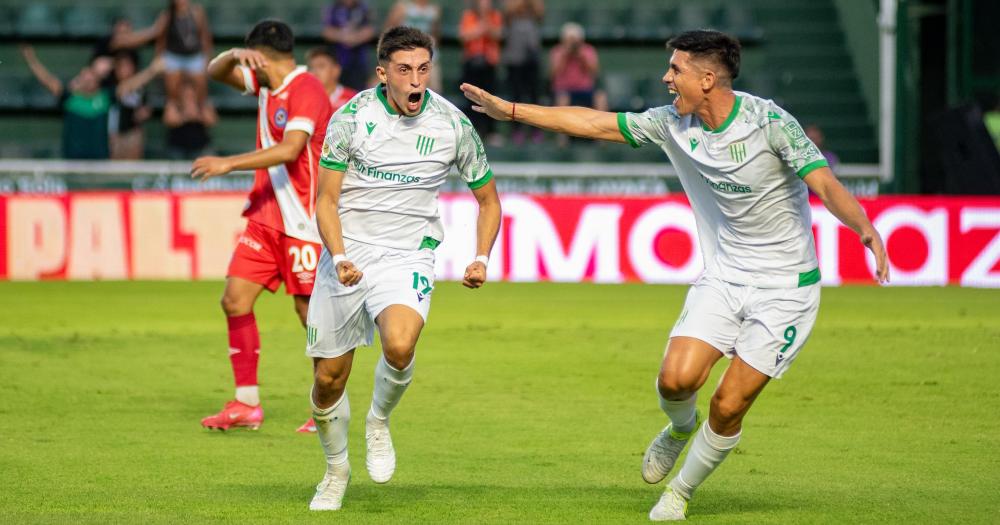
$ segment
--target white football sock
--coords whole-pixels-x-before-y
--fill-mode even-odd
[[[692,394],[687,400],[675,401],[664,399],[657,390],[658,397],[661,408],[671,421],[672,428],[673,432],[685,434],[690,432],[695,429],[696,419],[696,407],[697,393]]]
[[[257,385],[252,386],[237,386],[235,392],[235,399],[244,404],[251,406],[257,406],[260,404],[259,389]]]
[[[329,408],[321,409],[317,407],[310,392],[310,402],[320,441],[326,455],[328,466],[333,467],[342,465],[347,462],[348,456],[347,446],[348,442],[348,430],[350,418],[350,408],[346,389],[340,399]]]
[[[396,406],[412,380],[415,357],[405,369],[398,370],[390,366],[383,355],[379,360],[375,368],[374,389],[370,413],[376,418],[382,420],[387,420],[391,412]]]
[[[678,493],[686,499],[690,499],[694,491],[723,461],[732,449],[738,444],[740,437],[740,432],[733,436],[719,436],[712,431],[707,420],[695,434],[681,470],[674,479],[670,482],[670,486]]]

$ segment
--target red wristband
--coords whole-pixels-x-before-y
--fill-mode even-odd
[[[511,119],[512,121],[516,121],[516,103],[512,103],[512,112]]]

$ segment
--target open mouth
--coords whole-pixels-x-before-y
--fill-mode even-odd
[[[680,99],[679,93],[675,88],[671,87],[668,86],[668,92],[673,95],[675,96],[675,97],[672,104],[676,106],[677,104]]]
[[[413,92],[408,95],[407,102],[407,108],[411,113],[419,109],[419,106],[423,97],[423,92]]]

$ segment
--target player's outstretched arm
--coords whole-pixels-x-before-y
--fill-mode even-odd
[[[340,282],[347,286],[353,286],[359,283],[363,275],[346,257],[338,208],[344,173],[343,171],[332,170],[319,166],[319,182],[316,205],[316,219],[320,235],[327,250],[332,256]]]
[[[822,167],[814,170],[806,175],[803,180],[807,185],[822,201],[825,207],[844,224],[860,235],[862,243],[875,255],[878,282],[883,283],[889,282],[889,272],[886,252],[881,236],[871,223],[864,210],[857,201],[836,178],[828,167]]]
[[[501,206],[496,188],[495,179],[491,179],[488,183],[472,191],[478,202],[479,208],[477,223],[477,237],[476,260],[467,267],[463,280],[463,285],[473,289],[481,287],[485,283],[487,276],[487,269],[486,262],[495,242],[501,223]]]
[[[212,177],[226,174],[232,171],[266,168],[280,164],[292,162],[297,159],[303,149],[308,143],[310,135],[304,131],[298,130],[292,130],[285,133],[283,140],[278,144],[261,150],[225,157],[206,156],[196,159],[192,166],[191,177],[206,180]]]
[[[246,82],[238,66],[243,66],[255,70],[264,67],[267,62],[266,57],[258,51],[250,49],[234,48],[218,54],[208,65],[207,70],[209,77],[216,81],[226,84],[242,92],[246,90]]]
[[[550,131],[581,137],[622,143],[626,142],[618,127],[617,114],[581,107],[549,107],[529,104],[513,103],[495,96],[476,86],[465,83],[459,86],[465,97],[472,101],[474,111],[484,113],[498,121],[515,121]]]

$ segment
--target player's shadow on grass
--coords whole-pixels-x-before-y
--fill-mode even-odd
[[[691,501],[688,511],[689,515],[709,516],[732,515],[742,515],[750,513],[763,512],[772,513],[783,510],[790,510],[799,508],[794,499],[790,499],[788,494],[768,489],[762,484],[755,484],[751,490],[729,490],[713,487],[706,483],[706,488],[701,489]]]
[[[352,481],[345,498],[344,510],[353,514],[380,514],[418,511],[422,508],[439,512],[448,508],[461,509],[455,513],[462,515],[484,512],[500,517],[507,515],[513,520],[529,518],[515,509],[547,509],[556,514],[577,512],[644,516],[656,501],[662,488],[645,485],[640,481],[632,486],[564,485],[534,485],[530,483],[514,486],[498,485],[421,484],[395,481],[385,486],[376,485],[367,480]],[[263,484],[254,486],[255,502],[267,505],[301,504],[305,510],[313,494],[313,485]],[[246,498],[247,484],[234,484],[226,487],[234,499]]]

